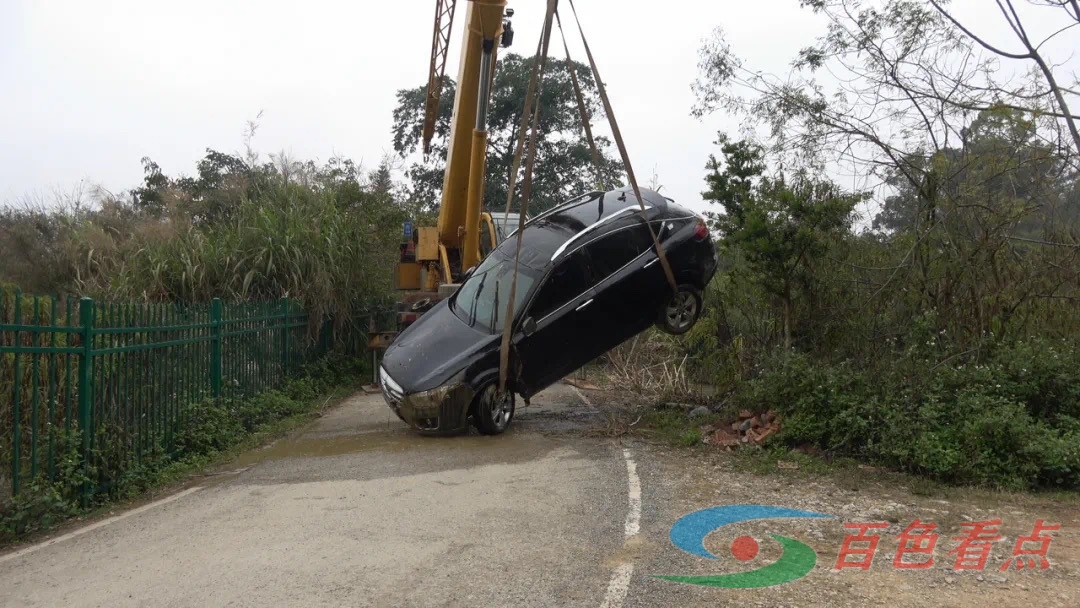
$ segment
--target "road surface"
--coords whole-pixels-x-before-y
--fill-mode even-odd
[[[559,384],[535,398],[530,408],[520,408],[512,429],[499,437],[421,438],[407,431],[375,395],[356,395],[293,436],[253,452],[168,497],[0,554],[0,607],[387,606],[515,607],[804,606],[1076,606],[1080,565],[1080,518],[1074,504],[1010,497],[917,497],[894,481],[868,481],[849,475],[818,478],[786,472],[760,476],[738,471],[724,452],[671,450],[587,431],[604,427],[605,419],[576,388]],[[771,520],[735,524],[710,534],[704,545],[717,559],[700,558],[673,547],[671,526],[685,514],[716,505],[777,505],[834,515],[831,519]],[[658,579],[654,575],[696,575],[746,571],[776,563],[783,554],[772,533],[800,540],[817,552],[817,564],[803,579],[763,588],[736,589],[691,585]],[[947,552],[962,522],[1003,516],[1003,541],[984,572],[955,572]],[[1027,534],[1036,518],[1063,524],[1061,538],[1055,538],[1050,571],[1000,573],[1018,534]],[[897,535],[915,517],[940,523],[942,539],[933,569],[899,571],[892,568]],[[886,521],[880,552],[870,571],[832,571],[848,521]],[[735,561],[733,541],[747,534],[761,546],[757,557]]]
[[[627,467],[620,448],[573,433],[596,415],[569,386],[557,385],[520,410],[511,431],[499,437],[422,438],[409,432],[376,395],[358,395],[328,413],[297,436],[243,456],[223,474],[200,481],[176,498],[53,544],[0,556],[0,604],[7,606],[557,606],[601,606],[614,570],[607,561],[622,548],[629,505]]]

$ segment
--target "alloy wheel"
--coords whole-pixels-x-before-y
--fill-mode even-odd
[[[507,392],[500,401],[496,395],[497,391],[493,386],[489,390],[489,398],[492,402],[490,409],[493,423],[498,427],[504,427],[508,422],[512,411],[511,398]]]
[[[669,324],[674,328],[683,329],[693,322],[696,317],[697,311],[697,300],[692,293],[680,291],[673,297],[666,310],[666,313]]]
[[[475,425],[481,433],[490,435],[503,433],[508,427],[514,415],[514,394],[509,390],[500,396],[496,385],[492,383],[485,387],[479,397],[474,420]]]

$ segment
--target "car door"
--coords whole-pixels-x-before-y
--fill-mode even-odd
[[[528,306],[525,319],[531,318],[535,323],[535,330],[529,335],[521,335],[515,347],[520,368],[520,394],[530,396],[552,384],[592,359],[589,355],[600,334],[600,318],[604,313],[593,301],[593,272],[586,251],[579,250],[562,259],[551,271]]]
[[[599,355],[646,329],[655,322],[666,282],[661,266],[653,263],[657,258],[647,226],[640,217],[627,218],[626,225],[588,243],[585,248],[592,259],[597,282],[594,288],[594,303],[607,312],[602,319],[603,349]]]
[[[648,249],[642,257],[641,270],[636,278],[636,283],[640,292],[646,295],[646,301],[653,311],[652,321],[656,320],[660,308],[668,301],[672,294],[672,289],[665,272],[651,235],[643,223],[642,228],[648,241]],[[673,272],[678,268],[677,260],[678,252],[671,249],[673,244],[670,238],[677,226],[671,222],[661,219],[653,219],[650,224],[652,229],[662,246]]]

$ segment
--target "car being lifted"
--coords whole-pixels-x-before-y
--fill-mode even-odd
[[[500,434],[508,428],[515,412],[515,394],[528,399],[599,356],[654,325],[671,334],[684,334],[696,323],[702,311],[702,293],[716,272],[718,255],[703,218],[650,190],[641,190],[647,218],[642,218],[641,205],[630,188],[585,194],[528,220],[523,230],[511,333],[510,373],[506,392],[498,399],[500,347],[517,251],[517,234],[511,234],[470,273],[454,295],[443,300],[400,334],[386,351],[378,373],[385,400],[398,417],[422,434],[451,434],[467,430],[470,422],[483,434]],[[673,293],[645,221],[659,239],[679,288]]]

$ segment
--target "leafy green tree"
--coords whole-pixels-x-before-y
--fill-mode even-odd
[[[1041,69],[1019,76],[988,55],[1001,55],[971,34],[938,3],[909,0],[804,0],[803,4],[827,20],[824,34],[795,57],[789,75],[771,75],[745,67],[720,32],[703,48],[696,114],[704,115],[717,110],[740,113],[764,128],[763,148],[773,166],[820,176],[827,170],[862,181],[855,188],[877,192],[886,210],[876,221],[885,230],[859,245],[864,259],[837,259],[835,282],[857,287],[850,326],[881,328],[880,319],[890,319],[889,335],[903,335],[923,314],[948,336],[957,353],[979,352],[978,344],[999,342],[1004,336],[1022,335],[1036,327],[1080,322],[1074,310],[1078,299],[1076,213],[1068,204],[1080,157],[1072,129],[1074,119],[1060,99],[1051,74]],[[1037,49],[1022,58],[1039,64]]]
[[[567,62],[549,59],[545,67],[540,99],[539,141],[537,146],[529,213],[538,213],[582,192],[596,189],[598,180],[581,120],[569,69],[576,71],[588,114],[593,124],[605,117],[590,68],[585,64],[574,62],[572,68]],[[491,209],[505,209],[518,132],[534,60],[510,53],[499,58],[488,117],[488,143],[487,180],[484,197],[485,207]],[[456,83],[447,78],[444,88],[431,152],[427,159],[412,164],[408,171],[416,199],[430,209],[436,208],[440,202]],[[393,142],[395,151],[405,157],[421,149],[426,90],[425,86],[397,91],[398,103],[394,111]],[[613,155],[613,143],[605,136],[594,136],[600,156],[601,172],[600,179],[607,188],[621,185],[622,165]],[[520,188],[524,171],[523,165],[519,170],[515,200],[519,202]]]
[[[278,170],[270,163],[258,165],[234,155],[207,148],[206,155],[196,164],[197,176],[183,176],[171,178],[163,174],[159,166],[149,158],[143,158],[144,182],[142,186],[131,191],[136,207],[149,213],[159,215],[165,212],[165,207],[172,201],[179,205],[177,211],[185,214],[197,225],[212,225],[229,219],[243,199],[257,197],[260,188],[265,188],[278,177]]]
[[[861,194],[844,193],[836,184],[804,175],[787,178],[781,174],[774,177],[764,174],[763,149],[748,141],[729,142],[722,134],[720,141],[725,160],[722,165],[714,156],[710,158],[706,180],[711,188],[703,194],[706,199],[723,207],[725,213],[712,215],[714,226],[721,232],[723,248],[744,258],[750,271],[749,278],[777,301],[782,312],[784,347],[791,349],[797,290],[810,291],[816,279],[815,269],[831,243],[849,233],[854,206],[866,197]]]
[[[1064,197],[1068,186],[1067,169],[1061,156],[1037,135],[1037,123],[1024,112],[1004,105],[980,111],[969,125],[961,130],[961,146],[942,149],[929,156],[909,155],[903,162],[918,175],[925,176],[926,183],[937,183],[934,202],[943,209],[962,199],[971,199],[978,189],[983,211],[990,213],[1021,214],[1011,234],[1030,237],[1060,221]],[[888,231],[917,230],[924,219],[942,219],[939,212],[935,218],[927,218],[928,193],[922,188],[915,187],[899,169],[890,172],[885,181],[896,193],[885,199],[881,213],[874,220],[874,227]],[[1029,201],[1037,204],[1016,206],[1018,201]]]

